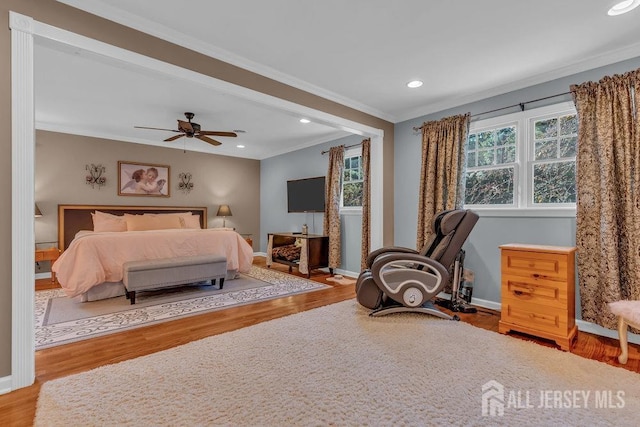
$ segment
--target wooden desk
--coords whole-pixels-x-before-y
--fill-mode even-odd
[[[60,256],[60,252],[58,248],[53,247],[49,248],[35,249],[35,262],[46,261],[50,261],[52,265]],[[52,282],[55,282],[55,273],[51,270],[51,278]]]
[[[293,267],[297,267],[300,272],[309,278],[312,269],[328,267],[328,259],[329,237],[324,235],[302,234],[287,232],[280,233],[268,233],[267,264],[269,268],[273,262],[284,264],[289,266],[289,272],[291,272]],[[279,259],[272,258],[272,249],[276,247],[293,244],[300,238],[301,248],[300,260],[290,261]],[[329,268],[332,275],[333,269]]]

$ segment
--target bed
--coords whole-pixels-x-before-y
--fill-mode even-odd
[[[227,258],[227,280],[235,278],[238,272],[248,272],[253,262],[253,248],[237,233],[231,229],[223,228],[207,229],[207,207],[169,207],[90,205],[58,205],[59,247],[63,252],[51,268],[66,295],[81,301],[90,301],[124,295],[123,276],[123,263],[131,261],[205,255],[219,255]],[[117,224],[119,228],[123,222],[125,227],[116,229],[103,224]],[[160,229],[154,226],[163,223]]]

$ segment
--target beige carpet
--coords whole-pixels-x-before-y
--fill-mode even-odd
[[[351,300],[216,336],[151,355],[45,383],[40,391],[35,422],[36,426],[104,425],[161,426],[248,425],[263,426],[316,425],[574,425],[578,426],[611,425],[620,426],[637,425],[640,411],[640,376],[626,370],[464,324],[423,315],[403,314],[374,318]]]

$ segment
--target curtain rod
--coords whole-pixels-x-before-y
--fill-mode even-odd
[[[346,146],[345,145],[345,149],[352,148],[357,146],[362,145],[362,142],[354,144]],[[321,151],[321,155],[323,155],[329,152],[331,150],[323,150],[325,151]],[[366,138],[365,140],[367,140]]]
[[[521,111],[525,111],[525,105],[532,103],[538,102],[544,100],[571,94],[570,90],[569,92],[566,92],[544,97],[507,106],[471,115],[470,117],[475,117],[486,114],[504,110],[516,107],[520,107]],[[417,127],[413,127],[413,131],[418,131],[422,129],[424,125]]]

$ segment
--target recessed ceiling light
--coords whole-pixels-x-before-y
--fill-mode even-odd
[[[414,80],[409,82],[405,85],[410,88],[417,88],[423,85],[423,82],[419,80]]]
[[[244,146],[246,145],[239,145],[241,144],[237,145],[236,147],[241,149],[246,147]]]
[[[300,122],[305,124],[310,123],[310,120],[303,118],[299,120]]]
[[[619,2],[610,8],[608,12],[608,16],[614,16],[623,14],[628,12],[634,9],[640,5],[640,0],[625,0]]]

